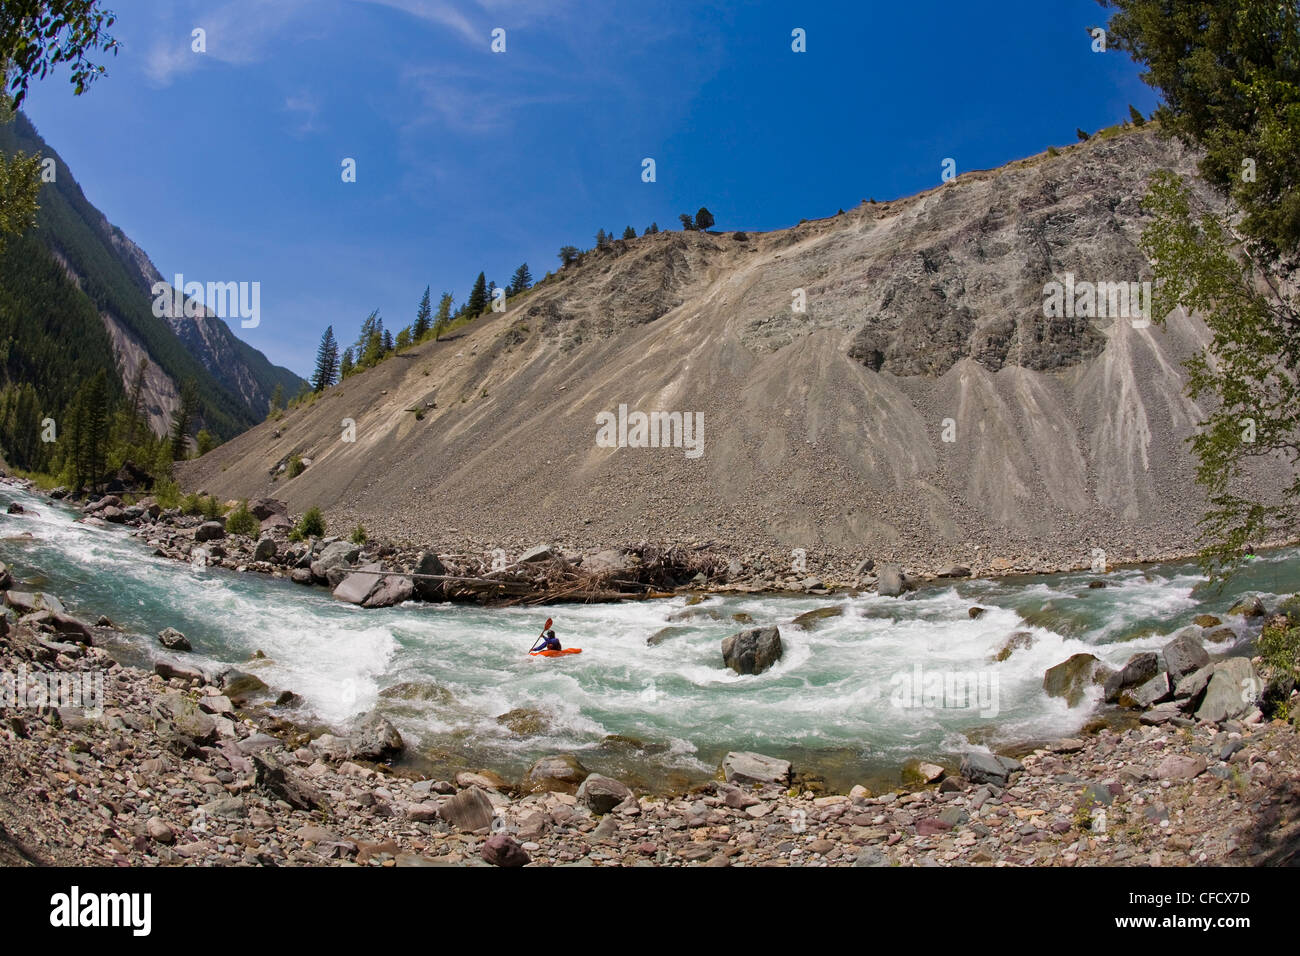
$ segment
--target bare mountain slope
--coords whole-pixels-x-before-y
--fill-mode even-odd
[[[420,543],[512,549],[544,539],[592,549],[633,540],[713,541],[738,555],[806,548],[811,568],[872,554],[924,567],[955,560],[981,567],[1088,561],[1094,547],[1119,560],[1191,548],[1200,501],[1184,440],[1201,414],[1183,395],[1181,361],[1208,338],[1201,322],[1175,313],[1164,330],[1113,318],[1044,318],[1045,284],[1070,272],[1081,281],[1134,282],[1150,277],[1137,244],[1146,181],[1157,167],[1193,176],[1193,156],[1143,130],[959,178],[922,195],[751,237],[674,232],[617,242],[448,340],[425,343],[339,385],[279,422],[256,427],[181,470],[182,482],[229,497],[275,494],[297,510],[319,503],[337,533],[360,521],[371,531]],[[703,415],[703,454],[691,459],[682,448],[598,447],[596,415],[628,409],[694,412]],[[276,464],[295,451],[313,460],[299,478],[271,480]],[[806,291],[807,312],[790,309],[795,289]],[[342,441],[344,418],[356,421],[356,442]]]

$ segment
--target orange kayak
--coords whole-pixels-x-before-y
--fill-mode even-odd
[[[535,656],[556,657],[569,654],[578,654],[583,651],[579,648],[566,648],[568,649],[557,650],[530,651],[530,656]]]

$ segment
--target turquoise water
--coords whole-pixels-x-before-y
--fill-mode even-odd
[[[1096,713],[1091,703],[1073,709],[1041,693],[1042,672],[1076,652],[1089,651],[1116,665],[1138,651],[1159,649],[1198,613],[1223,613],[1244,592],[1272,596],[1300,592],[1300,550],[1261,555],[1221,593],[1209,593],[1193,564],[1112,572],[1104,589],[1087,589],[1092,573],[968,582],[925,589],[906,597],[712,597],[698,608],[716,610],[723,620],[669,621],[685,604],[685,598],[623,604],[492,610],[462,606],[416,604],[370,612],[334,601],[325,589],[157,558],[127,528],[78,525],[76,512],[9,486],[0,486],[0,509],[15,499],[38,515],[0,516],[0,556],[19,576],[59,595],[74,614],[92,620],[105,613],[128,633],[117,651],[137,664],[165,654],[152,636],[168,625],[187,634],[199,659],[238,665],[305,699],[289,716],[334,726],[378,706],[390,715],[421,763],[448,769],[490,767],[510,777],[547,752],[575,751],[589,767],[646,785],[680,784],[711,777],[725,751],[744,748],[787,757],[838,785],[890,777],[911,757],[954,763],[968,747],[1046,739],[1076,731]],[[784,659],[762,676],[738,676],[723,666],[718,643],[743,626],[730,618],[739,612],[782,629]],[[532,658],[525,653],[549,614],[562,642],[585,652],[556,659]],[[545,729],[536,736],[517,736],[495,719],[516,707],[535,710]],[[436,700],[401,701],[379,697],[381,690],[403,681],[438,685]],[[836,604],[845,611],[808,632],[790,625],[795,615]],[[1035,643],[998,664],[991,658],[1016,630],[1029,630]],[[1232,637],[1207,647],[1225,654],[1253,637],[1237,617]],[[648,648],[646,637],[671,623],[689,630]],[[977,604],[989,610],[976,620],[967,611]],[[259,649],[268,659],[249,662]]]

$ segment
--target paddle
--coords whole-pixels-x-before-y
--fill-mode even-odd
[[[540,635],[538,641],[544,636],[547,630],[551,628],[553,622],[551,618],[547,618]],[[533,648],[530,649],[530,653],[537,649],[537,641],[535,641]]]

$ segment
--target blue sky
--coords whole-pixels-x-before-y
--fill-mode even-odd
[[[122,49],[87,94],[75,98],[63,72],[33,86],[25,107],[39,130],[68,162],[90,200],[146,250],[165,277],[261,283],[261,326],[235,332],[277,362],[307,376],[326,324],[346,343],[373,308],[394,332],[411,321],[425,285],[463,299],[480,269],[502,286],[525,260],[536,279],[557,267],[560,245],[592,246],[597,229],[679,228],[677,213],[709,207],[720,229],[768,230],[835,213],[867,198],[892,199],[939,184],[942,160],[955,158],[958,172],[1000,165],[1126,118],[1129,102],[1149,113],[1157,100],[1123,52],[1094,53],[1087,29],[1106,20],[1095,0],[913,0],[909,3],[710,3],[532,0],[109,0]],[[207,53],[191,52],[191,30],[205,29]],[[657,182],[640,180],[644,157],[656,159]],[[491,52],[492,30],[505,28],[506,53]],[[343,158],[357,160],[357,182],[343,183]],[[794,28],[806,31],[807,53],[791,51]]]

